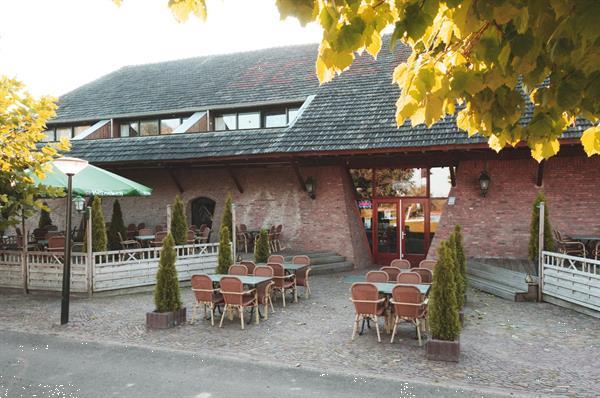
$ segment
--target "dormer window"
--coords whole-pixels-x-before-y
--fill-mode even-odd
[[[232,130],[237,130],[237,114],[233,113],[234,114],[225,114],[215,117],[215,131]]]
[[[214,130],[217,131],[269,128],[286,127],[298,116],[299,107],[288,108],[284,108],[275,109],[270,108],[260,111],[250,111],[235,113],[228,113],[216,114],[214,118]]]
[[[257,129],[261,127],[260,118],[260,112],[247,112],[243,113],[238,113],[238,129]]]

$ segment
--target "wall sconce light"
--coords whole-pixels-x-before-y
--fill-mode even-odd
[[[79,213],[83,213],[85,210],[85,202],[86,202],[84,198],[78,196],[73,199],[73,203],[75,207],[75,210]]]
[[[491,179],[486,170],[482,171],[479,177],[479,183],[480,191],[482,196],[485,197],[488,191]]]
[[[305,184],[306,190],[308,194],[311,199],[315,199],[316,197],[316,193],[315,195],[316,189],[316,183],[315,179],[311,176],[306,179]]]

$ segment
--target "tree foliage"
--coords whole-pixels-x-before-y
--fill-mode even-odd
[[[465,279],[464,281],[463,276],[460,270],[460,266],[458,258],[457,243],[456,236],[455,232],[452,232],[447,240],[450,253],[452,259],[453,273],[455,284],[455,288],[457,308],[461,309],[464,305]]]
[[[219,253],[218,258],[218,262],[217,267],[215,271],[218,274],[227,274],[229,267],[232,263],[232,254],[231,245],[230,234],[228,226],[223,224],[220,229]]]
[[[430,329],[433,337],[440,340],[453,341],[458,337],[460,330],[460,325],[457,301],[456,300],[456,286],[455,282],[452,250],[449,246],[448,242],[442,241],[438,250],[438,258],[436,266],[435,265],[431,291],[429,297],[429,319]]]
[[[559,137],[579,116],[594,124],[584,132],[581,141],[588,156],[600,153],[600,42],[600,2],[596,0],[497,0],[491,1],[457,0],[275,0],[282,17],[294,16],[303,24],[315,21],[324,30],[316,64],[316,72],[320,82],[327,82],[350,67],[356,56],[365,50],[375,58],[382,47],[382,32],[389,26],[395,27],[390,39],[392,49],[398,40],[411,47],[412,53],[407,61],[398,65],[393,74],[393,80],[401,89],[396,115],[398,126],[410,119],[413,125],[424,123],[429,126],[449,114],[454,114],[460,105],[456,124],[470,135],[477,133],[487,137],[490,147],[498,151],[508,145],[513,146],[522,141],[529,145],[533,157],[539,161],[554,155],[559,151]],[[177,19],[184,22],[191,13],[206,19],[206,0],[169,0],[168,4]],[[527,95],[534,106],[533,116],[525,126],[519,122],[526,109],[523,93]]]
[[[124,222],[120,205],[118,199],[114,200],[112,213],[111,220],[109,230],[107,235],[108,239],[108,245],[111,250],[119,250],[121,247],[120,243],[119,232],[123,239],[127,239],[127,230]]]
[[[222,214],[221,225],[222,226],[224,225],[228,227],[229,234],[229,238],[232,242],[233,238],[233,233],[232,218],[233,220],[232,211],[232,199],[230,194],[228,194],[225,202],[224,209]]]
[[[464,295],[466,291],[467,283],[467,276],[466,253],[463,242],[464,241],[460,224],[456,224],[454,229],[456,254],[456,259],[458,263],[457,268],[462,276],[463,284],[462,288],[463,300],[464,300]],[[464,306],[464,302],[462,303]]]
[[[57,144],[36,145],[45,137],[44,131],[46,121],[54,116],[56,107],[51,97],[35,98],[25,91],[23,83],[0,75],[0,230],[19,223],[21,216],[31,217],[39,210],[45,208],[41,198],[58,196],[62,195],[62,190],[58,189],[35,185],[29,173],[35,174],[41,179],[49,169],[48,162],[60,156],[59,151],[65,151],[69,149],[68,141],[64,140]]]
[[[38,224],[38,228],[43,229],[47,227],[52,225],[52,220],[49,212],[47,207],[47,203],[43,202],[42,204],[43,206],[40,212],[40,216]]]
[[[176,261],[177,255],[174,247],[175,243],[170,232],[164,239],[160,254],[160,258],[158,270],[156,276],[156,284],[154,292],[154,301],[157,312],[163,312],[176,311],[180,309],[182,305],[180,294],[179,284],[176,267]]]
[[[254,251],[255,263],[266,263],[268,259],[270,253],[269,252],[268,231],[265,229],[261,229],[259,234],[256,239]]]
[[[178,194],[172,207],[171,222],[170,231],[172,235],[176,245],[185,245],[187,242],[187,238],[188,226],[185,214],[184,206],[181,198]]]
[[[93,198],[92,207],[92,252],[102,252],[107,250],[107,235],[104,217],[102,209],[101,198],[97,196]],[[87,251],[87,228],[86,233],[84,237],[84,250]]]
[[[530,236],[528,250],[529,248],[528,256],[530,261],[534,262],[538,262],[539,246],[539,223],[540,211],[539,204],[544,201],[544,250],[548,250],[550,251],[554,249],[554,242],[552,234],[552,228],[549,219],[549,208],[544,193],[540,191],[537,196],[532,208],[532,215],[530,227]]]

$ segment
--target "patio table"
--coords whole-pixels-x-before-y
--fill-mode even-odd
[[[302,270],[308,267],[309,267],[309,265],[303,264],[297,264],[289,262],[283,262],[282,265],[285,271],[294,272],[294,273],[300,270]],[[260,266],[265,266],[268,264],[266,263],[258,263],[255,265]]]
[[[395,286],[413,286],[417,288],[422,294],[426,296],[429,292],[431,285],[429,284],[412,284],[390,283],[373,283],[378,289],[379,293],[384,294],[390,297]],[[393,318],[391,314],[391,307],[389,304],[385,311],[384,320],[384,329],[386,333],[390,334],[393,329]]]
[[[243,285],[246,285],[254,288],[263,283],[267,283],[273,279],[269,277],[245,276],[241,275],[215,274],[211,274],[213,275],[209,275],[213,283],[220,283],[221,278],[228,276],[232,276],[236,277],[240,279]],[[260,308],[256,315],[256,324],[260,323],[259,322],[259,317],[262,318],[263,316],[260,312]],[[267,303],[264,304],[265,310],[268,315],[268,310]],[[228,317],[231,321],[233,315],[231,312]],[[255,296],[258,301],[258,294],[255,290]]]
[[[570,238],[576,241],[580,241],[581,242],[585,245],[586,249],[589,253],[593,252],[595,248],[595,242],[596,242],[600,241],[600,236],[588,235],[571,235]]]
[[[151,240],[152,242],[155,238],[155,235],[143,235],[141,236],[134,236],[134,239],[140,241],[143,246],[145,246],[149,247]]]

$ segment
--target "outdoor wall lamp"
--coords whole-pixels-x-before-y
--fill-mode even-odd
[[[316,197],[315,191],[316,189],[316,183],[315,179],[311,176],[306,179],[305,184],[306,190],[308,194],[311,199],[315,199]]]
[[[75,207],[75,210],[79,213],[83,213],[85,210],[85,199],[82,197],[78,196],[73,199],[73,203]]]
[[[481,196],[485,197],[488,191],[491,179],[486,170],[482,171],[479,177],[479,186],[480,188]]]

